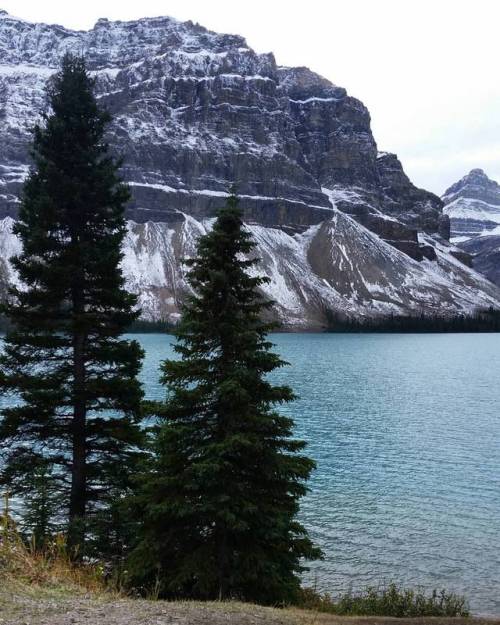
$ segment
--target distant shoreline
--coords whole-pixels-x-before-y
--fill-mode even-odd
[[[332,311],[325,311],[326,324],[317,326],[279,325],[271,332],[278,334],[415,334],[469,334],[500,333],[500,311],[492,309],[478,311],[473,314],[461,314],[453,316],[437,315],[391,315],[368,318],[353,318],[340,315]],[[127,330],[126,334],[175,334],[176,324],[163,320],[154,321],[142,319],[138,319]],[[0,317],[0,336],[4,335],[12,325],[4,317]]]

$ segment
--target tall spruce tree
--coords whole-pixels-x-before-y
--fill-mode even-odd
[[[34,166],[25,184],[19,219],[14,228],[22,243],[22,253],[12,261],[23,286],[12,289],[6,312],[14,327],[7,335],[0,363],[0,389],[16,396],[16,405],[4,409],[0,418],[1,478],[11,491],[22,495],[33,481],[33,475],[43,463],[59,491],[60,514],[65,514],[70,547],[82,547],[89,518],[113,506],[112,498],[126,486],[130,464],[141,436],[137,421],[142,393],[137,377],[143,353],[138,344],[120,336],[138,314],[133,309],[137,299],[126,291],[120,266],[121,246],[126,230],[124,208],[129,196],[128,188],[119,180],[117,162],[109,155],[104,133],[111,116],[99,108],[93,93],[93,82],[82,58],[65,56],[60,70],[47,87],[50,111],[35,129],[32,153]]]
[[[147,586],[157,583],[165,597],[237,598],[265,603],[293,601],[299,589],[299,573],[303,570],[301,560],[318,558],[320,554],[297,519],[298,503],[306,491],[305,482],[314,466],[313,461],[299,453],[306,443],[291,438],[292,420],[276,412],[275,405],[291,401],[294,397],[290,387],[273,385],[266,375],[285,364],[273,351],[266,335],[273,326],[262,321],[262,315],[272,304],[261,297],[257,289],[268,279],[248,275],[257,260],[248,258],[255,248],[250,236],[244,228],[236,197],[232,194],[225,208],[219,211],[213,230],[199,241],[197,257],[190,261],[189,281],[195,293],[187,302],[177,334],[176,352],[181,359],[164,361],[162,381],[168,390],[167,402],[157,411],[160,421],[154,445],[154,458],[143,477],[142,490],[136,502],[140,510],[142,525],[141,539],[132,556],[131,571],[136,584]]]

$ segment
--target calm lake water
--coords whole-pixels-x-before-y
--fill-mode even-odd
[[[427,588],[442,587],[468,595],[474,613],[500,615],[500,335],[457,334],[439,335],[374,335],[273,334],[277,351],[292,365],[272,376],[277,382],[290,384],[300,398],[284,410],[295,419],[297,435],[308,441],[308,453],[318,464],[302,507],[301,518],[325,553],[324,561],[312,565],[307,581],[332,594],[391,581]],[[170,335],[136,335],[147,352],[142,377],[148,398],[162,398],[165,390],[158,384],[158,363],[173,354]]]

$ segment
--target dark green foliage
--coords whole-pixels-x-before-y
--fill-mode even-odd
[[[439,591],[435,590],[428,594],[422,591],[417,591],[400,587],[396,584],[392,583],[384,588],[369,587],[363,593],[355,594],[350,592],[335,600],[329,594],[319,594],[313,590],[307,589],[302,590],[300,604],[302,608],[348,616],[362,615],[396,617],[466,617],[470,614],[467,602],[464,597],[443,590]]]
[[[128,188],[119,181],[116,162],[110,157],[103,135],[111,117],[98,107],[83,59],[66,56],[60,71],[47,88],[51,112],[44,116],[43,125],[35,127],[32,154],[34,166],[25,184],[19,219],[14,228],[22,243],[22,254],[13,261],[24,287],[11,289],[10,303],[3,310],[13,325],[5,340],[5,350],[0,360],[0,389],[15,396],[16,404],[3,410],[0,422],[2,481],[15,494],[26,494],[41,462],[45,464],[69,522],[69,540],[72,547],[83,546],[88,516],[109,508],[110,493],[127,487],[131,464],[142,436],[136,422],[143,393],[136,378],[143,353],[136,342],[124,340],[121,335],[138,316],[132,309],[137,299],[126,291],[120,267],[121,245],[126,231],[124,208],[129,196]]]
[[[328,332],[341,333],[373,332],[382,333],[459,333],[476,332],[481,333],[500,332],[500,311],[491,308],[484,310],[479,310],[472,314],[458,314],[451,316],[422,314],[418,315],[390,315],[366,319],[358,319],[341,316],[330,310],[325,311]]]
[[[57,484],[53,477],[48,463],[41,461],[38,467],[34,468],[27,478],[23,508],[22,530],[27,539],[38,549],[43,549],[51,538],[59,528],[61,504]]]
[[[226,208],[220,210],[212,232],[200,239],[197,257],[191,261],[189,279],[195,295],[188,299],[177,334],[176,352],[181,359],[164,361],[162,382],[168,389],[167,402],[156,411],[161,421],[154,444],[155,457],[143,478],[141,495],[136,502],[143,519],[141,540],[134,552],[131,564],[134,583],[150,589],[156,582],[162,597],[236,598],[264,603],[294,601],[298,594],[302,558],[318,558],[320,554],[296,518],[299,500],[306,491],[305,482],[314,466],[311,460],[300,454],[305,443],[291,439],[292,421],[275,411],[274,406],[293,400],[292,390],[286,386],[273,386],[267,378],[268,374],[285,363],[271,351],[272,345],[266,338],[272,326],[261,321],[262,313],[272,305],[257,293],[265,279],[247,274],[257,261],[243,259],[253,252],[254,244],[243,227],[236,197],[231,195]]]

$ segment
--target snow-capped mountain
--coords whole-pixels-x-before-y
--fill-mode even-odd
[[[447,189],[442,198],[445,205],[444,212],[450,217],[451,227],[451,237],[454,242],[460,242],[475,237],[493,234],[495,230],[500,234],[500,185],[488,177],[482,169],[472,169],[467,175]]]
[[[128,211],[129,231],[125,247],[124,268],[130,288],[139,293],[144,316],[175,318],[187,287],[181,258],[193,252],[197,236],[208,228],[215,210],[223,203],[231,183],[237,183],[246,222],[257,240],[262,269],[272,278],[267,292],[277,301],[276,311],[286,323],[308,327],[321,325],[325,309],[368,315],[392,311],[453,311],[500,304],[500,291],[462,263],[468,256],[449,244],[449,219],[438,196],[417,188],[408,180],[396,155],[378,152],[370,127],[370,116],[365,106],[338,87],[306,68],[278,67],[272,54],[256,54],[240,36],[213,33],[198,25],[161,17],[120,23],[100,19],[90,31],[71,31],[60,26],[28,23],[0,11],[0,218],[4,219],[0,233],[0,281],[15,280],[7,259],[17,246],[9,232],[18,209],[20,189],[29,169],[29,129],[46,106],[44,88],[66,51],[85,54],[96,81],[96,95],[115,117],[108,136],[113,150],[125,158],[122,173],[134,195]]]
[[[452,241],[459,245],[463,250],[471,255],[473,267],[494,282],[500,285],[500,185],[495,181],[490,179],[482,169],[473,169],[465,176],[449,188],[442,198],[445,204],[444,212],[450,216]]]

